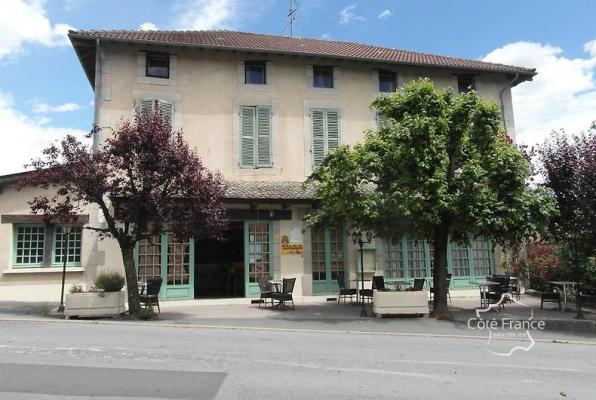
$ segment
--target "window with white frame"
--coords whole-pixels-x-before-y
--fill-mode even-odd
[[[66,265],[79,266],[81,263],[82,235],[82,226],[69,226],[70,232],[65,232],[65,226],[61,225],[57,225],[54,229],[52,255],[52,263],[58,265],[63,265],[66,258]]]
[[[272,116],[271,107],[267,106],[240,106],[240,158],[239,163],[242,168],[267,168],[272,167]]]
[[[491,251],[489,242],[483,238],[475,238],[472,242],[472,254],[473,270],[473,274],[477,276],[486,276],[492,274],[491,267]]]
[[[456,242],[451,242],[451,254],[452,270],[453,276],[470,276],[470,266],[469,261],[468,248],[467,244],[460,244]]]
[[[311,109],[312,131],[312,145],[313,163],[315,166],[320,164],[326,155],[326,154],[340,146],[340,114],[339,110],[327,109]]]
[[[170,79],[170,58],[169,54],[161,53],[146,53],[146,63],[145,76],[155,78]]]
[[[40,266],[44,263],[46,232],[46,227],[42,225],[17,225],[14,229],[14,266]]]
[[[426,257],[425,253],[424,240],[407,240],[408,271],[410,278],[422,278],[426,276]]]

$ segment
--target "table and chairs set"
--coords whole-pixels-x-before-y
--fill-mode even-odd
[[[286,303],[291,303],[291,310],[295,310],[295,307],[293,299],[293,294],[296,278],[285,278],[281,280],[274,280],[267,276],[259,276],[258,281],[260,291],[259,309],[262,303],[267,307],[267,299],[269,299],[271,304],[271,308],[284,310],[290,308]],[[274,302],[278,302],[275,305]]]

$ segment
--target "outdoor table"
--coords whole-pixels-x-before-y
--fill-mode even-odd
[[[562,286],[563,290],[564,305],[562,309],[562,313],[563,312],[567,311],[567,298],[566,287],[569,286],[575,286],[577,282],[569,281],[549,281],[549,283],[554,285],[561,286]]]
[[[500,285],[500,283],[499,282],[491,281],[476,281],[475,284],[479,286],[481,297],[481,308],[488,306],[488,301],[486,297],[486,292],[488,291],[488,287],[491,286],[496,285]]]

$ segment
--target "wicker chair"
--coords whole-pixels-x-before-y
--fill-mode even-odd
[[[271,299],[271,304],[273,307],[273,302],[272,295],[273,291],[272,289],[272,285],[268,276],[259,276],[258,283],[260,291],[260,295],[259,308],[263,302],[266,307],[267,299]]]
[[[296,309],[293,300],[293,291],[295,284],[296,278],[292,278],[286,279],[284,278],[282,282],[282,292],[275,292],[277,291],[272,292],[272,301],[274,300],[279,302],[278,307],[283,309],[290,308],[286,306],[286,302],[291,301],[292,305],[292,309]]]
[[[145,294],[140,294],[139,297],[141,305],[150,306],[157,305],[158,313],[160,313],[159,294],[163,281],[161,277],[157,277],[153,278],[147,279],[147,290]]]

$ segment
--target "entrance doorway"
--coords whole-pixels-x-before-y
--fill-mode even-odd
[[[224,234],[224,239],[220,241],[216,240],[195,240],[195,251],[194,298],[204,298],[245,297],[244,244],[244,222],[230,222],[228,229]]]

